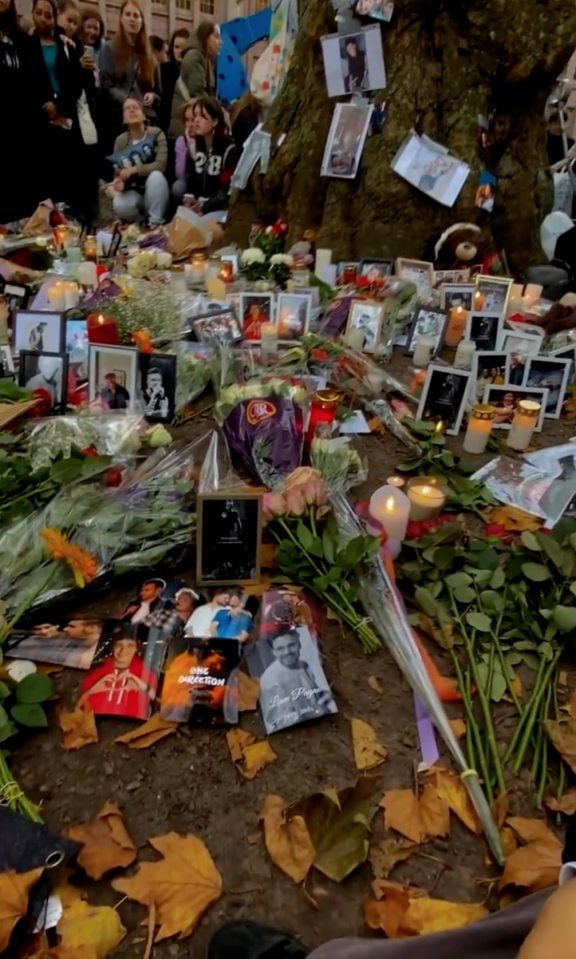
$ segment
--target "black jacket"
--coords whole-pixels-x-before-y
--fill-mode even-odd
[[[40,37],[35,35],[32,39],[36,45],[41,57],[42,69],[39,81],[51,91],[47,99],[55,103],[60,116],[75,121],[77,116],[77,110],[76,105],[83,89],[78,50],[73,42],[64,40],[58,33],[54,38],[57,46],[56,67],[56,76],[60,90],[57,95],[51,89],[49,74],[44,62]]]
[[[228,197],[231,178],[237,162],[237,151],[232,137],[227,136],[214,140],[212,149],[208,150],[204,141],[201,137],[195,137],[194,142],[194,155],[188,155],[187,162],[187,192],[192,193],[195,197],[207,199],[202,208],[203,213],[226,209],[228,205]]]

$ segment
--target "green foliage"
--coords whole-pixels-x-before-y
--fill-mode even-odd
[[[48,726],[48,720],[45,710],[41,704],[47,702],[54,694],[54,686],[52,680],[46,675],[39,673],[32,673],[18,682],[8,678],[0,683],[0,742],[4,742],[11,738],[19,732],[21,728],[44,728]]]

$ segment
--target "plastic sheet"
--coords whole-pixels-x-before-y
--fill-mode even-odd
[[[73,448],[81,450],[92,447],[101,455],[108,455],[114,457],[115,461],[123,464],[129,462],[141,447],[140,437],[149,428],[147,422],[139,415],[125,411],[105,412],[93,412],[88,411],[75,415],[67,415],[32,421],[29,430],[29,439],[28,446],[34,470],[47,466],[61,454],[65,459],[70,456]]]

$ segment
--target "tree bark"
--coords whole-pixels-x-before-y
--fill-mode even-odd
[[[548,167],[543,109],[553,83],[572,53],[576,31],[576,4],[571,0],[407,0],[398,1],[392,24],[382,26],[387,77],[388,114],[383,132],[367,140],[357,179],[351,182],[320,177],[322,157],[336,100],[327,97],[320,41],[321,36],[335,32],[334,10],[328,0],[302,0],[300,29],[289,73],[265,124],[274,144],[282,132],[287,137],[273,157],[266,176],[256,170],[247,188],[232,200],[226,236],[245,246],[250,225],[264,217],[284,216],[289,225],[289,242],[300,239],[306,229],[316,229],[318,246],[332,248],[335,260],[397,256],[423,258],[434,238],[453,222],[474,221],[491,233],[498,249],[504,249],[512,268],[518,271],[544,258],[538,238],[539,224],[551,205],[552,185]],[[428,135],[470,165],[472,171],[453,209],[445,208],[406,183],[389,168],[394,155],[411,129]],[[480,170],[488,169],[499,178],[493,215],[482,212],[473,205]],[[478,116],[490,117],[493,141],[487,163],[481,160],[478,147]]]

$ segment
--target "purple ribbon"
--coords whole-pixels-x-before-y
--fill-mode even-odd
[[[416,694],[414,692],[414,704],[418,736],[419,740],[422,759],[427,766],[433,766],[439,760],[439,753],[436,740],[434,727],[429,712]]]

